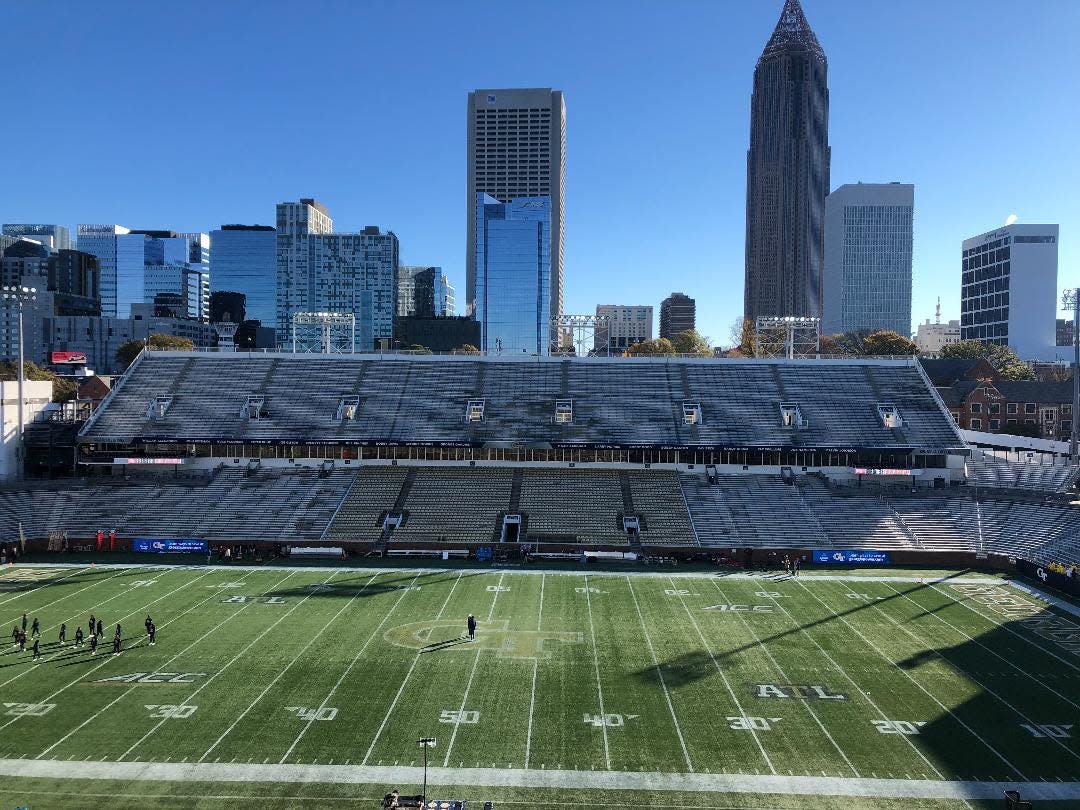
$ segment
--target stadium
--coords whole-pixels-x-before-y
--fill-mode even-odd
[[[1013,461],[969,445],[917,360],[741,360],[143,352],[78,433],[77,479],[31,482],[0,490],[0,534],[9,563],[0,577],[4,632],[27,614],[42,621],[42,651],[8,647],[0,658],[0,769],[8,778],[0,794],[31,806],[74,806],[108,797],[109,807],[379,806],[389,791],[467,807],[1002,808],[1009,790],[1040,807],[1080,807],[1080,591],[1067,565],[1080,560],[1080,510],[1072,503],[1077,467]],[[90,655],[70,641],[91,613],[125,629],[121,653]],[[160,633],[153,646],[138,628],[152,617]]]

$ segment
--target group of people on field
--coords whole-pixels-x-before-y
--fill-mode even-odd
[[[11,634],[13,646],[18,648],[20,653],[25,652],[29,641],[34,663],[38,662],[42,656],[40,645],[41,637],[41,629],[39,619],[35,616],[30,624],[29,635],[27,630],[28,616],[24,611],[21,622],[14,625]],[[82,648],[84,639],[88,639],[89,650],[91,654],[96,654],[99,642],[104,636],[104,622],[92,613],[88,621],[88,632],[85,636],[81,625],[76,627],[73,639],[74,648]],[[117,622],[112,641],[112,655],[120,655],[122,650],[122,626]],[[156,645],[156,625],[149,614],[144,623],[150,647]],[[67,623],[61,623],[59,628],[58,643],[64,647],[67,643]]]

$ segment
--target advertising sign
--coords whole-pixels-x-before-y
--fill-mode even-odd
[[[813,561],[818,564],[863,565],[891,565],[891,553],[868,550],[813,550]]]
[[[82,352],[64,351],[54,351],[50,353],[50,362],[53,364],[81,364],[85,365],[87,361],[86,354]]]
[[[184,463],[184,459],[180,458],[144,457],[114,457],[113,464],[118,465],[179,465]]]
[[[885,476],[915,476],[918,471],[910,469],[880,468],[867,468],[857,467],[854,472],[858,475]]]
[[[161,553],[199,553],[204,554],[208,553],[208,541],[195,539],[157,539],[135,538],[133,542],[133,551],[138,552]]]

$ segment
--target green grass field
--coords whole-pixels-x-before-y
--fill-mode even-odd
[[[936,584],[878,578],[840,579],[613,573],[284,569],[12,567],[0,572],[0,629],[5,639],[24,611],[42,621],[42,661],[4,643],[0,660],[0,807],[215,807],[374,806],[392,786],[419,792],[422,736],[434,736],[428,796],[507,806],[571,806],[737,808],[942,808],[1001,807],[1001,781],[1059,799],[1035,807],[1080,807],[1080,622],[997,580],[970,572]],[[70,641],[92,611],[104,620],[107,637],[95,656]],[[113,657],[110,642],[116,622],[124,624],[124,652]],[[148,646],[142,624],[148,612],[158,625],[158,644]],[[477,641],[462,639],[469,612],[479,619]],[[68,645],[57,644],[59,623],[68,625]]]

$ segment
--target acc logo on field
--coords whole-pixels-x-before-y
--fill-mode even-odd
[[[573,644],[582,642],[584,636],[580,632],[509,630],[507,620],[481,623],[475,641],[469,642],[460,634],[464,624],[459,620],[429,620],[402,625],[388,630],[383,639],[392,644],[425,652],[480,649],[494,651],[504,658],[547,659],[551,654],[544,644],[549,641]]]
[[[87,682],[91,684],[123,683],[146,684],[187,684],[194,683],[197,678],[205,677],[207,673],[195,672],[139,672],[129,674],[114,676]]]

